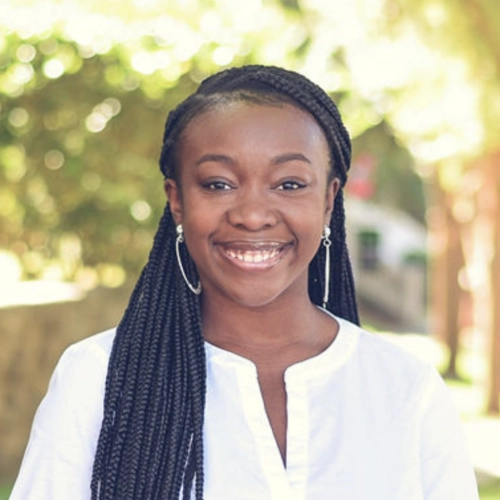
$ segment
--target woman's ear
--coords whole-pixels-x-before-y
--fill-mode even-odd
[[[176,181],[169,178],[164,180],[164,190],[166,194],[174,220],[176,224],[182,224],[182,201],[181,196],[180,189]]]
[[[340,189],[340,184],[341,184],[339,179],[335,177],[329,184],[327,190],[325,204],[325,224],[329,225],[332,216],[334,205],[335,198]]]

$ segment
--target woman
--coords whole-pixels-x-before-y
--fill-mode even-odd
[[[352,275],[346,245],[342,191],[350,164],[350,141],[335,105],[323,91],[301,75],[275,67],[249,66],[224,71],[204,81],[197,91],[168,116],[160,162],[168,201],[149,259],[118,328],[79,342],[64,354],[54,374],[49,391],[36,416],[29,445],[12,499],[232,499],[469,500],[477,498],[473,473],[466,458],[459,423],[443,383],[433,369],[359,328]]]

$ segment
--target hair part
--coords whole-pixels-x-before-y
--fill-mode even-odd
[[[203,427],[206,385],[205,349],[202,330],[199,297],[191,293],[183,280],[177,265],[175,253],[175,224],[167,202],[150,255],[117,330],[108,366],[104,403],[104,415],[94,462],[91,489],[92,500],[177,499],[190,499],[193,486],[196,500],[203,500]],[[166,124],[159,167],[165,177],[177,180],[176,147],[183,132],[193,118],[215,107],[238,101],[267,105],[291,104],[313,116],[323,130],[330,149],[330,176],[339,178],[343,187],[350,166],[351,148],[349,137],[334,103],[322,89],[300,74],[272,66],[247,66],[223,71],[205,80],[195,92],[169,114]],[[332,258],[328,311],[359,324],[352,272],[347,249],[343,195],[341,188],[335,199],[331,220]],[[324,285],[325,253],[321,247],[309,266],[309,297],[314,304],[321,305]],[[197,279],[195,267],[182,244],[189,279],[194,283]]]

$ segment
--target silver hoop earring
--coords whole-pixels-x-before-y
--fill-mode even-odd
[[[325,273],[324,280],[325,280],[323,300],[323,308],[326,308],[328,302],[329,296],[330,267],[330,263],[331,253],[330,248],[332,244],[330,238],[331,230],[329,226],[325,225],[322,237],[322,244],[325,249]]]
[[[182,262],[180,252],[180,245],[184,240],[184,236],[182,224],[176,226],[177,237],[176,238],[176,254],[179,267],[183,278],[189,288],[194,294],[199,295],[202,290],[201,283],[198,283],[198,287],[194,287],[189,281],[185,272]]]

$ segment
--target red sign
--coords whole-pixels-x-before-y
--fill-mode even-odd
[[[368,153],[361,153],[353,162],[352,164],[348,182],[346,188],[348,193],[362,199],[368,199],[373,196],[375,189],[373,178],[373,176],[376,164],[376,158]]]

